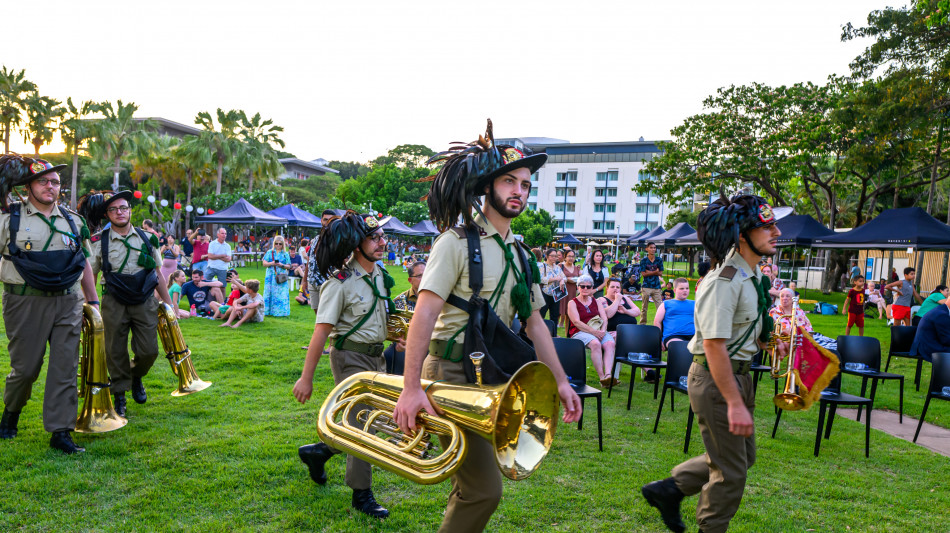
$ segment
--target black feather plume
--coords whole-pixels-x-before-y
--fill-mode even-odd
[[[460,215],[464,218],[464,224],[473,222],[472,208],[478,204],[478,198],[483,195],[483,191],[479,190],[479,178],[485,176],[505,164],[502,153],[495,145],[491,120],[489,118],[485,135],[470,143],[457,142],[450,148],[431,157],[426,163],[432,165],[443,164],[436,174],[425,178],[419,181],[432,181],[429,192],[426,196],[430,217],[440,230],[444,231],[456,224]]]
[[[4,212],[9,211],[9,197],[15,187],[24,183],[32,174],[30,170],[31,165],[36,162],[34,159],[13,153],[0,156],[0,208]]]
[[[105,216],[104,207],[105,197],[102,192],[91,191],[79,199],[77,205],[77,211],[86,221],[87,225],[92,233],[98,233],[102,220]]]
[[[362,217],[350,209],[341,217],[334,218],[322,228],[315,252],[318,270],[322,276],[329,276],[335,269],[343,269],[349,256],[356,250],[366,233],[366,226]]]

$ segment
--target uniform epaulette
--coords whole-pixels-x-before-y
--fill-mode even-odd
[[[352,275],[352,271],[348,269],[344,269],[342,270],[338,270],[332,274],[332,277],[342,282],[343,282],[347,279]]]
[[[721,271],[718,278],[723,279],[732,280],[738,271],[734,266],[725,266]]]

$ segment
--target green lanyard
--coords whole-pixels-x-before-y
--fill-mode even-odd
[[[373,293],[374,297],[372,305],[370,309],[360,320],[356,325],[344,334],[337,337],[334,343],[334,347],[339,350],[343,350],[343,344],[346,339],[362,327],[372,315],[376,307],[379,300],[383,300],[387,302],[387,312],[393,308],[392,301],[390,297],[390,292],[388,287],[386,288],[387,296],[382,296],[375,284],[371,279],[369,275],[365,275],[360,278],[369,285]]]
[[[36,214],[50,227],[50,235],[42,249],[42,251],[46,251],[51,243],[53,238],[57,233],[65,235],[72,239],[79,244],[79,237],[68,231],[64,231],[57,228],[55,224],[56,215],[52,215],[49,219],[41,213]]]

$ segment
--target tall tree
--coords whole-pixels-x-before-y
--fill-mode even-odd
[[[222,109],[217,108],[217,126],[209,112],[200,112],[196,117],[195,123],[205,129],[198,136],[209,148],[213,154],[216,166],[216,177],[215,194],[221,194],[224,165],[240,147],[240,142],[238,138],[238,130],[242,112],[235,110],[231,110],[225,113]]]
[[[72,172],[70,194],[70,205],[75,208],[77,200],[79,161],[79,152],[82,147],[93,135],[93,125],[87,117],[98,110],[97,104],[91,101],[85,101],[78,107],[72,102],[71,98],[67,98],[64,116],[60,124],[60,134],[66,146],[67,153],[72,155]]]
[[[248,192],[252,192],[255,176],[263,178],[275,178],[283,172],[283,167],[279,161],[279,157],[273,145],[284,148],[285,144],[278,134],[283,131],[282,127],[273,124],[272,119],[262,120],[259,112],[249,119],[244,112],[240,112],[241,117],[240,135],[245,145],[242,150],[244,157],[242,166],[247,174],[248,184]]]
[[[42,96],[35,91],[28,96],[26,103],[26,111],[27,119],[23,133],[24,142],[32,143],[34,147],[34,154],[38,157],[42,146],[51,142],[57,129],[57,121],[64,115],[66,110],[61,105],[60,101],[47,96]]]
[[[147,140],[146,131],[156,126],[152,121],[142,120],[135,120],[133,116],[138,107],[135,103],[124,104],[120,99],[114,106],[111,102],[103,102],[98,105],[98,109],[105,117],[95,122],[95,139],[89,145],[94,158],[114,163],[112,169],[114,173],[113,189],[117,191],[122,159],[134,151],[137,144]]]
[[[193,186],[202,184],[212,179],[215,164],[214,156],[209,145],[206,140],[194,135],[190,135],[185,137],[181,144],[175,148],[175,158],[182,163],[185,168],[185,175],[187,187],[186,205],[191,205],[192,201]]]
[[[25,78],[25,70],[15,71],[4,66],[0,70],[0,120],[2,120],[4,153],[9,153],[10,136],[13,128],[20,125],[26,110],[26,103],[30,95],[36,91],[36,85]]]

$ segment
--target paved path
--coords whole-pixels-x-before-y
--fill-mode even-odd
[[[899,423],[899,416],[897,412],[880,410],[874,410],[871,417],[872,423],[872,428],[877,429],[904,440],[912,442],[919,420],[904,415],[903,425]],[[950,457],[950,429],[945,428],[924,422],[916,444],[948,457]],[[840,416],[854,420],[857,414],[856,409],[839,409],[835,412]],[[862,412],[862,422],[864,417]]]

